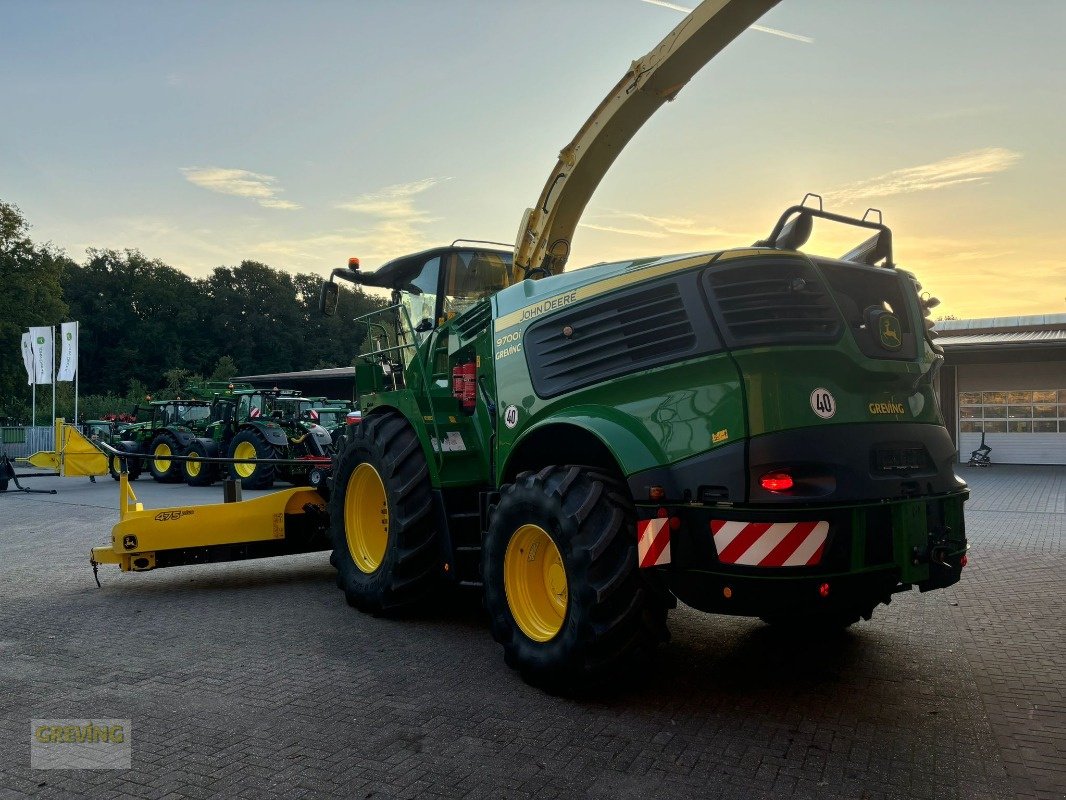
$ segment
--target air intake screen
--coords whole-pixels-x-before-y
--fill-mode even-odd
[[[838,312],[820,277],[808,262],[797,260],[780,261],[767,263],[746,260],[735,265],[711,268],[705,273],[704,286],[729,347],[740,347],[786,343],[814,343],[834,341],[841,332],[841,321]]]
[[[550,317],[530,327],[525,336],[525,350],[535,391],[542,398],[552,397],[609,378],[683,359],[704,351],[717,350],[720,346],[698,302],[694,276],[690,275],[605,298]],[[704,318],[698,332],[693,326],[692,313]],[[687,284],[684,299],[680,284]]]

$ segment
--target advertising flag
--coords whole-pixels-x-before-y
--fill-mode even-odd
[[[35,368],[35,384],[51,384],[54,354],[53,337],[53,328],[50,326],[30,327]]]
[[[22,335],[22,353],[27,374],[28,380],[28,385],[33,385],[35,375],[32,337],[31,333],[27,332]]]
[[[78,322],[62,322],[61,331],[61,342],[62,346],[60,362],[56,378],[57,381],[73,381],[78,368]]]

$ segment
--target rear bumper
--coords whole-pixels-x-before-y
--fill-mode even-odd
[[[657,567],[679,599],[705,611],[759,616],[783,611],[800,612],[837,607],[864,608],[887,602],[893,592],[917,586],[922,591],[947,587],[959,581],[967,549],[962,505],[969,494],[964,491],[911,500],[844,506],[769,508],[703,507],[688,505],[643,506],[638,514],[645,519],[670,515],[669,560]],[[749,524],[756,533],[746,542],[739,536],[729,545],[714,536],[725,520],[738,527]],[[794,527],[802,540],[803,530],[825,538],[801,552],[798,540],[783,538],[780,532]],[[761,556],[773,552],[775,541],[804,555],[799,559],[789,559],[777,548],[777,557]],[[779,536],[768,544],[757,537],[762,530],[772,537],[776,529]]]

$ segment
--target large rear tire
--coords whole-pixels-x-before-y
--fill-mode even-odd
[[[384,413],[365,420],[361,431],[339,457],[330,500],[330,533],[334,549],[330,561],[337,570],[337,587],[344,591],[348,604],[370,613],[381,613],[411,605],[425,598],[436,587],[442,574],[432,493],[428,465],[417,436],[401,414]]]
[[[165,432],[155,437],[151,444],[148,462],[150,472],[156,481],[168,483],[181,481],[181,463],[169,457],[180,455],[182,450],[177,440],[172,434]]]
[[[228,450],[227,458],[252,459],[274,459],[278,457],[276,449],[257,429],[249,428],[237,433],[231,441]],[[272,464],[230,464],[230,474],[241,481],[242,489],[266,489],[272,487],[276,476],[276,466]]]
[[[636,656],[650,654],[658,642],[666,639],[666,605],[638,569],[634,509],[625,487],[594,467],[552,466],[535,473],[521,473],[514,484],[503,487],[499,504],[490,510],[490,522],[483,546],[482,565],[486,603],[493,637],[504,647],[505,660],[530,683],[554,690],[588,687],[590,680],[616,670]]]

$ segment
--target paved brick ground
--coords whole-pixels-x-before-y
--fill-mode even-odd
[[[996,467],[964,473],[976,490],[969,511],[973,563],[960,585],[938,593],[902,595],[869,622],[826,642],[796,643],[755,622],[679,610],[670,617],[674,638],[643,685],[578,703],[529,689],[504,665],[473,599],[460,597],[407,620],[380,619],[358,614],[341,601],[325,554],[125,575],[107,569],[97,590],[86,562],[88,547],[105,542],[114,517],[114,485],[58,480],[59,496],[0,496],[0,797],[336,797],[845,798],[981,799],[1066,797],[1066,587],[1066,469]],[[32,717],[132,718],[133,771],[30,771],[27,723]],[[188,488],[140,485],[146,505],[159,505]]]

